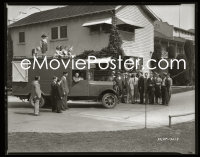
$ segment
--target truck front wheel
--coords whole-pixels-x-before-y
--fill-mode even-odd
[[[102,99],[102,103],[104,107],[109,108],[107,109],[114,108],[116,106],[117,102],[117,96],[115,94],[111,93],[107,93],[103,95]]]

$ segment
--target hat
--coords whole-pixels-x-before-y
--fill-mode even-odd
[[[40,37],[44,38],[42,37],[48,37],[46,36],[48,35],[44,34]]]

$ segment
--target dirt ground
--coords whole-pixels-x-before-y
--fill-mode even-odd
[[[22,132],[8,133],[8,153],[17,152],[176,152],[186,154],[191,154],[195,153],[195,122],[186,122],[188,123],[175,124],[172,128],[166,127],[146,129],[140,129],[120,131],[97,132],[75,133],[46,133],[26,132]]]

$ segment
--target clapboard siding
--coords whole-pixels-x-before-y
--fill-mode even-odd
[[[61,45],[71,47],[69,46],[73,46],[73,55],[77,55],[81,53],[85,50],[99,50],[107,46],[108,45],[109,37],[109,33],[95,33],[91,34],[89,28],[85,27],[82,26],[82,24],[91,20],[106,18],[111,17],[111,13],[110,13],[104,12],[106,13],[93,14],[69,19],[65,19],[54,21],[42,23],[41,24],[29,25],[17,28],[12,28],[11,33],[13,41],[14,51],[14,56],[30,56],[32,55],[31,50],[34,48],[38,47],[41,39],[41,35],[44,33],[48,35],[49,36],[48,43],[48,51],[47,55],[53,55],[57,46]],[[63,25],[67,25],[67,30],[68,38],[64,40],[51,40],[51,28],[54,27],[61,26]],[[19,44],[18,40],[20,31],[24,31],[25,33],[25,44]]]
[[[122,46],[127,56],[134,56],[143,57],[143,61],[144,65],[147,61],[147,60],[151,58],[151,53],[149,52],[153,52],[154,46],[154,29],[153,22],[143,11],[139,6],[133,5],[127,5],[129,6],[125,6],[121,9],[117,10],[116,15],[117,17],[122,18],[128,19],[133,21],[141,26],[143,26],[143,28],[135,29],[135,37],[133,41],[129,41],[125,40],[124,41],[125,37],[123,33],[121,35],[123,42]],[[148,72],[148,70],[145,65],[144,67],[144,71]]]

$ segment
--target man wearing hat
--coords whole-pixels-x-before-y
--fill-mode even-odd
[[[47,42],[48,36],[45,34],[44,33],[41,37],[40,45],[41,49],[41,54],[42,52],[43,58],[45,56],[47,51],[48,51],[48,47]]]
[[[123,79],[120,72],[118,70],[117,75],[114,79],[115,83],[116,81],[116,86],[117,86],[119,90],[118,95],[120,97],[122,97],[122,94],[123,90],[122,92],[123,88]]]
[[[154,104],[154,99],[155,85],[155,80],[153,76],[153,73],[150,73],[150,76],[147,81],[147,89],[148,87],[147,91],[148,89],[149,102],[150,104]]]
[[[138,88],[140,96],[140,104],[143,104],[144,102],[144,79],[143,74],[140,70],[139,75],[138,84]]]
[[[161,97],[161,85],[162,79],[160,78],[158,73],[155,73],[155,103],[158,104],[159,104],[159,101],[158,101]]]
[[[129,98],[129,87],[128,83],[129,77],[127,72],[123,74],[124,78],[123,79],[123,97],[122,98],[124,102],[128,103],[129,101],[128,102]],[[125,94],[126,96],[126,101],[125,98]]]
[[[163,105],[167,105],[168,96],[167,89],[167,76],[166,78],[167,74],[167,73],[164,72],[163,75],[162,83],[161,84],[161,88],[162,102]]]

